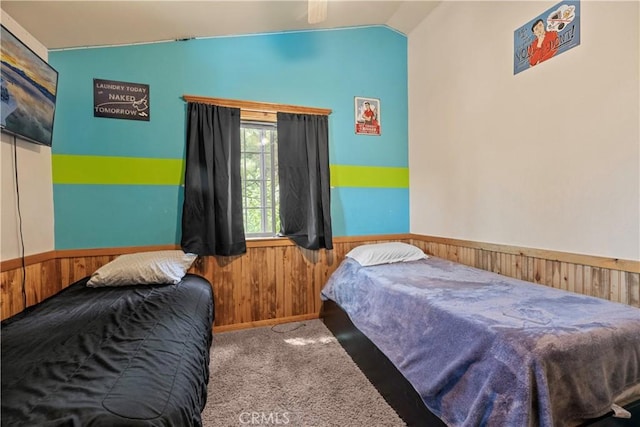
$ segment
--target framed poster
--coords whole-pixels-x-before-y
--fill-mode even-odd
[[[574,1],[564,1],[549,9],[514,31],[514,75],[533,67],[566,51],[580,44],[580,0]]]
[[[372,135],[380,136],[381,132],[380,100],[375,98],[355,97],[355,134]]]
[[[145,84],[133,83],[116,81],[97,79],[93,79],[94,103],[94,117],[101,117],[134,120],[145,121],[150,121],[149,85]]]

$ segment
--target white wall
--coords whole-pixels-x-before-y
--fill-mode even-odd
[[[515,29],[559,2],[456,2],[442,2],[409,36],[409,144],[411,233],[422,234],[627,259],[640,259],[640,215],[639,2],[581,2],[581,45],[517,75],[513,76],[513,34]]]
[[[54,250],[54,224],[51,149],[21,140],[17,138],[17,163],[20,206],[25,255],[35,254]],[[0,216],[0,260],[16,259],[22,255],[20,240],[15,176],[13,136],[2,132],[0,146],[1,181],[0,194],[1,205]],[[2,10],[1,21],[4,26],[39,55],[46,60],[48,55],[48,50],[7,14]]]

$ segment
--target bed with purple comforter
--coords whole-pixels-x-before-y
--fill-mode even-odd
[[[515,279],[432,257],[426,260],[364,267],[347,257],[329,279],[322,292],[322,298],[333,300],[348,314],[352,321],[391,361],[419,393],[428,409],[450,426],[570,426],[607,413],[615,402],[621,405],[640,397],[640,309]]]

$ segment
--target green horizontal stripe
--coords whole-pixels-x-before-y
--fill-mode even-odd
[[[409,169],[401,167],[383,167],[363,166],[341,165],[330,165],[331,181],[331,185],[335,187],[366,187],[389,188],[409,188]]]
[[[184,176],[184,159],[176,159],[142,158],[53,154],[52,159],[54,184],[95,184],[118,185],[182,185]],[[409,173],[408,168],[341,165],[330,165],[331,179],[331,186],[339,187],[409,188]]]
[[[81,155],[52,155],[53,184],[99,184],[132,185],[179,185],[183,184],[184,168],[184,159],[133,158],[128,157],[87,156]]]

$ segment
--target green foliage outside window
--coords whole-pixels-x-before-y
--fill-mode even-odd
[[[275,124],[267,123],[243,122],[241,128],[242,155],[241,160],[242,189],[245,233],[248,237],[273,236],[280,232],[277,165],[277,133]]]

